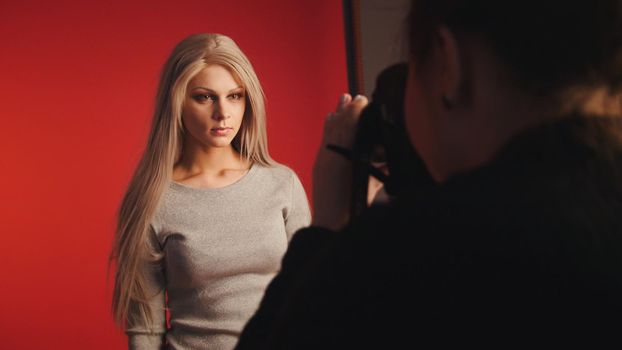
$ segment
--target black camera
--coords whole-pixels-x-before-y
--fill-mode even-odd
[[[390,201],[406,193],[416,193],[417,187],[427,186],[433,183],[423,163],[411,145],[405,128],[403,102],[406,82],[408,75],[408,65],[404,63],[398,63],[384,69],[378,76],[376,82],[376,87],[372,95],[370,103],[363,109],[358,123],[354,145],[352,150],[345,150],[329,145],[329,148],[349,158],[353,163],[353,187],[351,203],[351,217],[354,218],[368,206],[367,199],[369,176],[374,176],[384,184],[384,189]],[[389,173],[383,172],[372,164],[384,164]]]

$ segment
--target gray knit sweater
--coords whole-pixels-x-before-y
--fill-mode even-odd
[[[160,349],[167,342],[165,349],[233,349],[244,325],[256,310],[268,284],[280,268],[281,260],[295,231],[310,224],[310,210],[303,187],[294,172],[285,166],[266,167],[254,164],[248,173],[235,183],[222,188],[212,189],[200,189],[173,182],[165,193],[150,228],[150,244],[165,256],[157,266],[147,264],[143,267],[149,277],[148,290],[155,323],[155,327],[148,327],[136,312],[131,311],[126,332],[131,350]],[[165,307],[170,309],[170,329],[166,328]]]

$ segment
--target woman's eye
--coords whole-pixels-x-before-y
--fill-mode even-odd
[[[194,98],[196,101],[201,102],[205,102],[209,100],[214,101],[215,101],[214,97],[210,95],[195,95]]]
[[[235,100],[239,100],[243,98],[244,97],[242,93],[237,93],[230,95],[231,99]]]

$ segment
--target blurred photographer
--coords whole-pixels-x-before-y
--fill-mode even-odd
[[[373,207],[354,218],[350,218],[351,163],[325,147],[330,144],[348,149],[353,146],[359,116],[369,103],[365,97],[342,96],[336,111],[327,118],[322,149],[318,152],[314,174],[314,215],[312,226],[297,232],[283,261],[282,270],[272,282],[256,314],[247,325],[236,349],[344,349],[412,347],[434,339],[436,347],[448,342],[504,347],[519,342],[558,345],[587,337],[596,342],[617,335],[622,314],[622,128],[620,92],[622,88],[622,0],[515,1],[481,0],[414,0],[409,20],[410,62],[403,103],[406,133],[433,184],[420,187],[414,180],[389,205]]]

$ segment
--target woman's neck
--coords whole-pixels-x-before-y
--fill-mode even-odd
[[[205,175],[219,174],[228,170],[246,170],[250,165],[248,161],[242,158],[238,152],[230,145],[226,147],[203,147],[190,142],[185,142],[181,158],[175,166],[176,171],[181,171],[188,174],[207,174]]]

